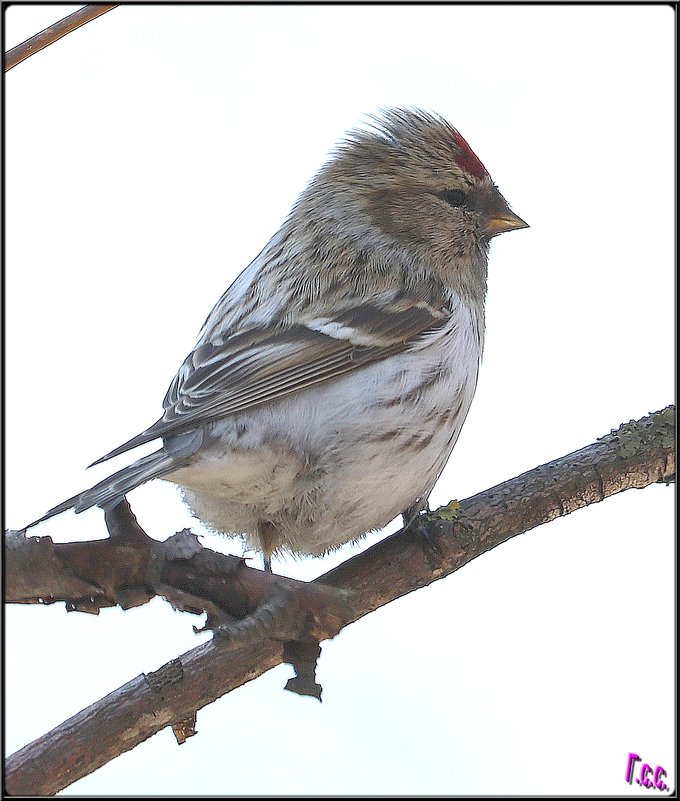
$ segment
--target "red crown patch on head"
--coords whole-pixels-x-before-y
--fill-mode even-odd
[[[454,141],[461,155],[456,161],[461,168],[474,177],[480,179],[484,178],[489,173],[463,137],[458,131],[455,131],[454,137]]]

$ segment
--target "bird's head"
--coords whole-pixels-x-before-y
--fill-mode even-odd
[[[482,241],[504,232],[528,226],[511,210],[482,163],[459,132],[443,118],[423,111],[396,108],[371,118],[372,126],[351,133],[337,151],[327,168],[338,185],[363,196],[372,221],[379,229],[405,242],[419,243],[455,254],[466,253]]]
[[[459,132],[444,119],[434,114],[415,109],[394,108],[370,118],[369,124],[348,134],[336,149],[302,196],[296,212],[298,223],[301,216],[310,221],[317,235],[332,235],[350,250],[355,242],[389,254],[388,260],[393,262],[395,254],[406,254],[412,263],[426,266],[453,289],[474,291],[477,296],[485,294],[489,240],[498,234],[528,226],[510,208],[479,159]]]

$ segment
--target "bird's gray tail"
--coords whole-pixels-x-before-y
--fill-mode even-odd
[[[51,509],[42,517],[25,527],[27,529],[52,517],[72,508],[76,514],[94,506],[99,506],[105,509],[110,508],[118,504],[129,491],[154,478],[158,478],[171,472],[178,467],[177,461],[162,449],[140,459],[132,464],[113,474],[89,489],[68,499]]]

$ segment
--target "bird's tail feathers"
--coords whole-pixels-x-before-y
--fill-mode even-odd
[[[158,421],[157,423],[106,454],[98,459],[91,463],[88,467],[92,467],[108,460],[148,442],[159,438],[156,428],[161,421]]]
[[[99,506],[105,509],[112,507],[119,503],[129,491],[154,478],[158,478],[171,472],[178,466],[176,461],[162,449],[142,458],[117,472],[85,491],[68,499],[51,509],[42,517],[26,526],[25,530],[67,510],[72,509],[78,513],[94,506]]]

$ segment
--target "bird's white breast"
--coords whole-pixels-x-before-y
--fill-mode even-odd
[[[193,465],[168,477],[185,488],[185,498],[199,518],[221,532],[247,535],[256,542],[258,521],[265,519],[277,525],[289,550],[319,554],[385,525],[418,498],[427,497],[452,450],[474,395],[483,343],[483,323],[461,299],[454,296],[448,325],[424,338],[406,352],[216,423],[210,445],[202,451]]]

